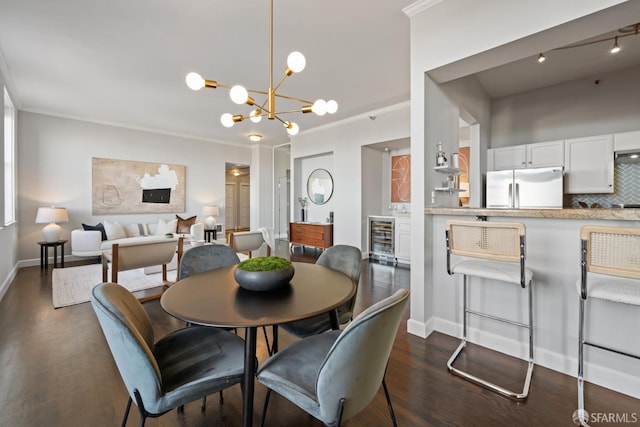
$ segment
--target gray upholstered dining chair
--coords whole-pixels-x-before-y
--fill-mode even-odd
[[[237,264],[240,262],[239,257],[229,246],[212,244],[214,245],[205,245],[193,247],[184,252],[180,262],[178,279],[180,280],[195,274]]]
[[[147,417],[157,417],[172,409],[219,391],[242,381],[244,372],[244,341],[237,335],[220,329],[201,326],[194,326],[174,331],[156,342],[151,321],[141,304],[126,288],[114,283],[101,283],[93,288],[91,302],[128,393],[129,397],[122,423],[124,427],[134,398],[141,417],[140,426],[144,426]]]
[[[356,292],[352,298],[337,309],[338,315],[338,323],[343,325],[352,320],[361,270],[362,256],[361,251],[357,247],[346,245],[336,245],[325,249],[316,262],[316,264],[325,266],[331,269],[341,272],[350,277],[353,282],[356,286]],[[309,318],[279,325],[280,328],[297,337],[302,338],[331,330],[330,315],[327,313]]]
[[[271,390],[276,392],[328,426],[340,426],[341,422],[357,414],[371,402],[381,385],[394,341],[410,292],[402,288],[391,296],[373,305],[361,313],[342,331],[338,330],[308,337],[296,342],[267,359],[259,369],[257,375],[258,381],[268,388],[262,419],[264,425]],[[386,401],[390,405],[389,396],[385,389]]]

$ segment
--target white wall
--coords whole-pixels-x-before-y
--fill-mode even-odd
[[[411,8],[415,13],[411,18],[411,148],[413,168],[412,182],[424,182],[427,188],[433,178],[427,170],[431,170],[434,138],[453,136],[451,112],[460,102],[443,96],[437,84],[473,74],[479,71],[531,56],[557,46],[581,40],[628,24],[628,16],[636,16],[640,10],[640,2],[627,2],[620,0],[569,0],[561,2],[549,0],[523,0],[516,2],[501,0],[449,0],[438,2],[420,2],[423,8]],[[443,266],[439,253],[444,232],[441,224],[435,227],[421,215],[412,215],[411,309],[408,332],[425,337],[438,327],[433,309],[448,310],[449,316],[457,312],[451,297],[437,291]],[[554,353],[553,369],[564,371],[563,363],[569,364],[576,349],[566,347],[559,353]],[[425,198],[425,190],[416,188],[412,193],[413,205]],[[443,107],[444,115],[438,116],[438,102]],[[480,140],[487,139],[480,129]],[[459,322],[460,318],[453,317],[453,322]],[[422,200],[422,208],[428,204]],[[482,161],[481,168],[487,163]]]
[[[600,83],[594,84],[595,78],[587,78],[493,100],[491,107],[492,113],[492,122],[491,148],[522,144],[630,131],[640,129],[640,65],[603,75],[596,76]]]
[[[370,185],[362,180],[361,146],[386,141],[390,141],[407,137],[409,133],[409,103],[402,103],[383,110],[378,110],[333,124],[309,130],[292,138],[291,155],[294,160],[294,191],[292,204],[294,208],[295,218],[299,219],[299,205],[296,198],[300,193],[300,182],[306,183],[307,176],[300,174],[298,160],[320,154],[333,153],[332,175],[334,180],[334,193],[331,201],[335,216],[334,225],[334,244],[347,244],[362,248],[363,252],[367,249],[362,247],[362,205],[362,192],[379,193],[379,188]],[[311,218],[324,221],[328,213],[324,212]],[[375,116],[376,120],[371,120],[368,116]]]
[[[0,227],[0,251],[2,255],[0,257],[0,300],[3,296],[17,272],[18,234],[18,223],[14,223],[8,226],[4,226],[3,222],[4,218],[4,201],[0,203],[2,209]],[[0,197],[4,200],[4,168],[0,174]],[[0,120],[0,141],[4,141],[4,120]],[[4,165],[4,142],[0,151],[0,164]],[[0,92],[5,84],[4,77],[0,71]],[[12,94],[8,89],[10,97]],[[4,100],[4,94],[2,91],[2,96]],[[3,112],[4,110],[4,101],[3,103]]]
[[[156,221],[160,218],[170,218],[173,214],[103,215],[93,216],[91,212],[91,158],[96,157],[186,165],[186,201],[185,211],[176,214],[189,216],[197,215],[200,222],[203,205],[210,204],[224,206],[225,196],[225,162],[251,164],[251,150],[247,147],[218,144],[44,115],[21,111],[19,121],[18,173],[19,237],[18,259],[29,264],[39,263],[39,247],[36,242],[42,239],[41,230],[43,225],[34,223],[38,206],[54,205],[67,207],[70,219],[69,223],[63,224],[62,239],[70,239],[70,230],[81,227],[81,223],[95,224],[106,219],[123,223]],[[66,253],[70,253],[70,247],[68,243]]]
[[[298,222],[301,220],[301,206],[298,201],[298,197],[306,197],[307,201],[306,214],[306,222],[317,222],[326,223],[329,216],[329,212],[335,211],[335,181],[334,184],[334,193],[326,203],[321,205],[314,204],[308,194],[307,189],[308,178],[313,171],[317,169],[326,169],[332,177],[334,176],[333,153],[326,153],[308,157],[295,159],[294,167],[298,169],[301,178],[294,186],[294,200],[293,204],[295,205],[294,216]]]

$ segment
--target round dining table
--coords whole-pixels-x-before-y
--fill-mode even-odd
[[[325,313],[331,316],[332,325],[337,328],[336,308],[354,296],[357,285],[345,274],[320,265],[314,264],[293,262],[295,273],[289,284],[282,288],[274,291],[251,291],[239,287],[234,277],[235,266],[225,267],[194,275],[181,280],[169,287],[161,297],[161,306],[169,314],[186,322],[200,325],[230,328],[245,328],[245,347],[242,426],[247,427],[252,425],[253,417],[253,403],[256,367],[256,340],[258,327],[275,325],[303,319]]]

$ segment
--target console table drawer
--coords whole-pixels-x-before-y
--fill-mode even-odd
[[[290,223],[290,232],[289,234],[290,244],[298,244],[318,247],[324,249],[333,245],[333,224],[294,223]]]

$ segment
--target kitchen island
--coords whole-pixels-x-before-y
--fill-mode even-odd
[[[576,284],[580,278],[580,249],[579,230],[584,225],[640,227],[640,209],[526,209],[446,208],[425,208],[425,237],[424,290],[423,300],[427,328],[458,337],[462,337],[462,277],[448,275],[446,269],[445,224],[448,219],[520,222],[526,225],[527,266],[533,270],[534,318],[534,363],[575,377],[577,373],[578,336],[578,296]],[[598,322],[587,321],[588,334],[595,339],[636,354],[640,353],[640,311],[638,307],[596,300],[591,303],[591,311]],[[635,361],[604,352],[590,348],[585,371],[587,381],[640,398],[640,365]],[[498,282],[485,281],[479,286],[473,285],[483,279],[471,278],[470,283],[470,308],[526,322],[526,294],[519,287]],[[470,341],[526,360],[527,338],[525,332],[485,319],[471,318],[469,324]]]

